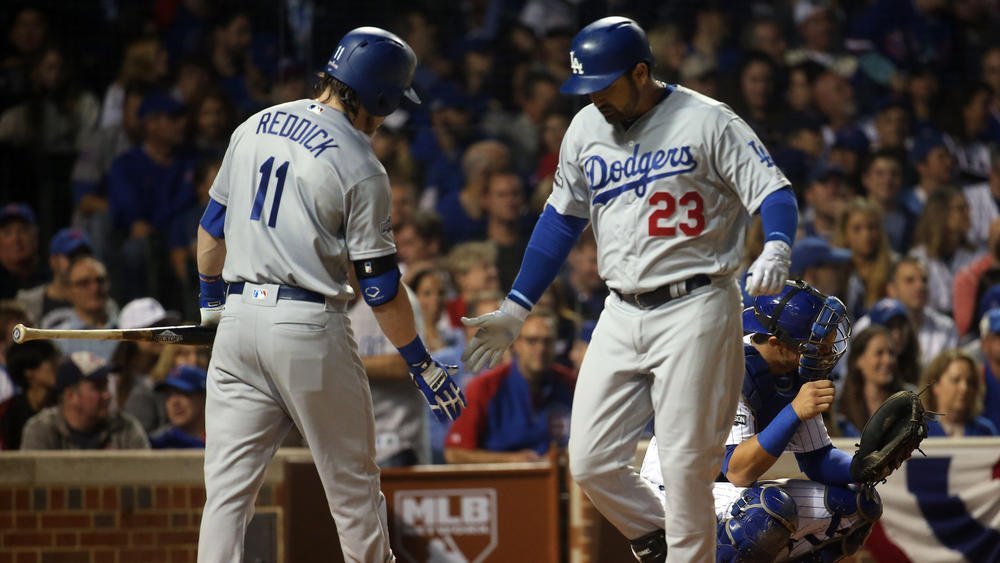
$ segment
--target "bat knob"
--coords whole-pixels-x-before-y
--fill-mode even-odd
[[[23,342],[24,332],[24,328],[25,328],[23,324],[17,324],[12,330],[12,338],[14,342],[19,344]]]

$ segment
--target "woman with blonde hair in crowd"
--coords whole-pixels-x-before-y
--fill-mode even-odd
[[[922,214],[917,224],[911,256],[921,261],[926,269],[928,278],[929,305],[940,312],[949,315],[952,311],[954,278],[957,272],[974,261],[979,255],[973,245],[969,243],[967,234],[971,224],[968,204],[962,192],[952,188],[944,188],[929,195]]]
[[[983,407],[984,383],[978,364],[972,356],[960,350],[955,349],[943,352],[934,358],[923,371],[919,389],[927,389],[921,395],[926,409],[939,415],[934,419],[928,420],[928,437],[997,436],[997,429],[991,421],[979,415]]]
[[[851,250],[854,271],[848,284],[847,306],[854,318],[859,318],[879,300],[885,296],[893,255],[884,227],[882,213],[876,205],[864,198],[857,198],[848,202],[839,220],[833,245]]]
[[[855,335],[852,339],[848,360],[848,369],[845,383],[837,403],[837,424],[841,435],[852,437],[860,436],[860,432],[871,415],[890,395],[905,388],[898,373],[896,353],[888,329],[876,325],[868,328]]]

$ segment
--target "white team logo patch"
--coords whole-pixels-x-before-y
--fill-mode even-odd
[[[570,50],[570,66],[572,74],[580,75],[584,75],[584,69],[582,64],[575,56],[575,52]]]
[[[479,563],[486,560],[498,545],[498,513],[497,490],[489,488],[482,489],[420,490],[398,491],[393,495],[393,514],[397,524],[392,529],[401,562],[431,561],[445,563]]]
[[[255,300],[265,300],[268,296],[266,289],[258,288],[253,289],[251,294],[251,298]]]

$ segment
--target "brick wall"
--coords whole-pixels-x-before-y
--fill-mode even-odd
[[[115,452],[111,460],[91,454],[84,455],[17,452],[0,455],[0,563],[193,563],[196,559],[200,515],[205,496],[201,475],[201,457],[186,453],[148,452],[125,455]],[[257,501],[257,514],[271,515],[274,522],[282,521],[283,488],[276,474],[265,481]]]

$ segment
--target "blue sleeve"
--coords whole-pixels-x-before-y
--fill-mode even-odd
[[[765,241],[782,240],[791,246],[794,242],[798,221],[798,210],[796,198],[790,186],[786,186],[768,195],[763,201],[760,207],[760,211]]]
[[[218,239],[224,239],[224,222],[227,207],[211,198],[199,223],[209,234]]]
[[[830,445],[820,449],[804,453],[796,453],[796,458],[799,466],[809,479],[828,485],[846,485],[852,482],[850,474],[851,455]]]
[[[588,223],[587,219],[559,214],[552,206],[547,205],[535,226],[524,255],[520,269],[508,297],[515,302],[530,310],[555,278],[573,246]]]

